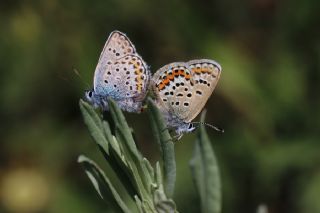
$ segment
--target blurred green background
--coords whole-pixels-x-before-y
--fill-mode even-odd
[[[171,0],[156,1],[138,0],[78,1],[74,0],[20,1],[2,0],[0,4],[0,98],[0,212],[62,213],[67,212],[106,212],[108,208],[100,199],[82,169],[76,162],[77,156],[83,152],[96,160],[103,168],[105,163],[83,122],[77,102],[92,83],[94,69],[103,46],[110,32],[117,29],[126,33],[135,45],[138,52],[151,67],[152,72],[170,62],[202,58],[214,59],[222,65],[223,73],[214,94],[207,104],[207,121],[225,129],[224,135],[208,129],[220,166],[223,188],[223,212],[255,212],[259,204],[266,204],[270,213],[287,212],[320,212],[320,81],[320,45],[319,16],[320,4],[319,0],[291,1],[260,0],[242,1],[220,0],[216,1],[204,0],[193,1]],[[180,212],[198,212],[199,199],[193,185],[188,164],[192,154],[194,134],[184,136],[176,145],[177,171],[177,185],[174,199]],[[129,124],[134,127],[142,151],[152,163],[159,159],[159,152],[145,124],[150,121],[145,113],[140,115],[128,115]],[[83,80],[79,79],[73,72],[74,67],[81,73]]]

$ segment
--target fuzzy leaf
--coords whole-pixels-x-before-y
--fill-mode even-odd
[[[172,199],[168,199],[164,191],[162,180],[162,177],[161,170],[159,162],[156,163],[155,178],[156,184],[154,185],[153,192],[153,201],[158,213],[177,212],[175,203],[174,202]]]
[[[101,119],[91,105],[80,99],[79,105],[84,119],[84,121],[88,128],[92,137],[106,155],[109,153],[109,149],[108,142],[102,130],[102,123]]]
[[[164,196],[164,192],[160,190],[156,190],[154,193],[154,200],[155,206],[157,210],[158,213],[172,213],[176,212],[176,208],[175,204],[171,199],[167,199],[165,195]]]
[[[123,150],[122,150],[128,159],[128,162],[132,162],[131,167],[137,169],[137,175],[135,176],[138,183],[140,182],[139,177],[143,181],[141,181],[145,188],[140,189],[143,194],[145,189],[149,193],[151,192],[152,176],[149,172],[148,168],[146,166],[143,162],[143,158],[141,154],[138,150],[135,143],[130,129],[128,125],[122,112],[115,102],[109,99],[109,103],[111,115],[115,123],[117,136],[118,139],[121,143]]]
[[[156,162],[155,178],[155,182],[156,182],[158,188],[160,185],[163,185],[162,180],[162,176],[160,164],[159,162]]]
[[[144,213],[141,200],[139,198],[136,194],[134,197],[134,198],[136,202],[137,207],[139,211],[139,213]]]
[[[154,180],[154,170],[149,161],[145,158],[143,158],[143,162],[148,170],[148,171],[150,175],[152,180]]]
[[[117,212],[131,213],[132,212],[123,201],[118,193],[111,183],[109,179],[105,176],[104,172],[91,160],[85,156],[81,155],[78,159],[78,163],[80,163],[84,168],[89,178],[93,184],[96,190],[102,199],[106,201],[109,205],[111,205],[113,209]]]
[[[148,192],[147,192],[140,174],[137,167],[136,163],[132,160],[132,157],[125,148],[124,150],[124,154],[127,160],[128,166],[130,168],[133,179],[134,178],[136,186],[136,188],[140,197],[146,197],[148,196]],[[124,144],[126,143],[126,139],[123,133],[120,129],[120,127],[116,126],[116,136],[119,142],[120,143]]]
[[[169,198],[173,196],[176,178],[176,165],[175,158],[174,143],[173,143],[170,135],[166,125],[163,119],[162,115],[159,110],[151,99],[148,100],[149,103],[150,115],[151,124],[153,132],[156,138],[156,140],[160,146],[160,148],[162,155],[164,171],[165,189],[166,194]]]
[[[111,115],[114,121],[116,126],[118,126],[120,130],[125,138],[126,145],[129,147],[129,150],[134,157],[135,158],[140,159],[141,157],[140,153],[139,153],[134,141],[130,128],[127,123],[125,118],[122,112],[115,102],[111,100],[109,100],[108,105],[109,103],[110,111]]]
[[[221,213],[221,189],[220,176],[217,161],[213,150],[211,146],[210,141],[206,132],[204,125],[201,125],[198,134],[194,150],[193,157],[190,163],[193,178],[201,200],[201,213]],[[201,117],[201,121],[204,122],[205,113],[202,113]]]
[[[109,155],[105,157],[107,161],[117,176],[120,181],[124,186],[126,190],[129,194],[132,197],[137,194],[138,194],[138,189],[134,186],[136,186],[136,183],[131,171],[130,167],[129,167],[124,155],[121,152],[118,145],[119,144],[115,137],[113,135],[112,137],[112,144],[110,141],[109,151]],[[107,127],[107,121],[106,124],[106,129]]]
[[[123,155],[123,153],[121,151],[120,144],[119,144],[114,136],[111,131],[109,123],[106,121],[102,121],[102,122],[104,133],[109,143],[109,145],[116,153],[121,159]],[[125,158],[124,160],[123,158],[123,163],[126,164]]]
[[[128,193],[132,196],[137,194],[137,190],[135,190],[133,186],[134,182],[133,178],[125,160],[120,151],[119,146],[115,140],[110,130],[108,122],[101,120],[103,119],[99,116],[91,105],[80,99],[80,108],[82,112],[85,122],[88,127],[91,134],[94,140],[97,144],[99,148],[103,155],[110,165],[121,182],[125,187]]]

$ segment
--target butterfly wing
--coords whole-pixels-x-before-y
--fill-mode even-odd
[[[193,60],[186,63],[182,62],[169,64],[159,69],[155,74],[151,82],[151,86],[156,96],[156,101],[162,110],[179,119],[185,122],[189,122],[197,116],[204,106],[214,89],[220,76],[221,70],[220,65],[214,61],[206,59],[200,60]]]
[[[104,94],[111,97],[116,100],[120,100],[128,98],[135,98],[135,100],[140,100],[144,99],[148,85],[150,73],[145,63],[141,57],[137,55],[128,55],[124,57],[116,60],[117,61],[106,63],[105,71],[101,77],[102,78],[97,85],[96,90],[100,94]]]
[[[191,104],[189,95],[192,91],[192,87],[193,83],[191,77],[191,72],[188,68],[187,64],[183,62],[178,62],[169,64],[161,68],[157,71],[153,77],[151,84],[152,89],[156,96],[156,103],[161,107],[159,108],[171,115],[173,115],[181,120],[185,120],[190,109]]]
[[[185,117],[185,121],[190,122],[199,114],[205,105],[207,101],[213,92],[215,88],[220,77],[221,71],[221,66],[216,62],[212,60],[206,59],[202,59],[198,60],[192,60],[187,63],[188,67],[191,71],[194,84],[192,91],[192,95],[190,109],[189,114]]]
[[[146,64],[141,57],[137,54],[134,46],[127,36],[125,34],[118,31],[113,31],[110,35],[104,47],[99,59],[94,76],[94,89],[97,94],[105,97],[109,96],[116,100],[134,97],[139,99],[145,96],[147,86],[150,74]]]
[[[136,52],[135,48],[131,41],[129,39],[124,33],[118,31],[114,31],[110,33],[109,37],[106,42],[102,51],[97,65],[95,70],[94,77],[94,90],[98,92],[98,94],[102,95],[106,95],[108,94],[100,93],[99,89],[102,85],[104,80],[103,77],[109,65],[114,63],[119,59],[129,54],[135,54]]]

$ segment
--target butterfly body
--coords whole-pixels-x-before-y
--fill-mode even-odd
[[[86,92],[85,95],[86,99],[95,106],[103,108],[104,110],[108,110],[108,103],[107,105],[108,98],[112,98],[119,106],[123,110],[130,112],[140,112],[142,107],[142,102],[146,95],[150,76],[150,72],[146,64],[136,51],[134,46],[126,35],[118,31],[113,31],[110,35],[100,56],[94,75],[94,86],[92,90]]]
[[[153,77],[151,81],[151,87],[156,97],[156,103],[162,112],[167,123],[168,127],[175,129],[176,133],[180,136],[184,133],[193,131],[195,128],[191,121],[200,113],[213,91],[220,77],[221,71],[221,66],[215,61],[207,59],[202,59],[198,60],[193,60],[186,62],[177,62],[166,65],[158,70]]]

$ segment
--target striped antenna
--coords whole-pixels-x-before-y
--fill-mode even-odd
[[[198,124],[207,126],[219,132],[224,133],[224,129],[220,128],[217,127],[211,124],[210,124],[203,122],[192,122],[192,124]]]

